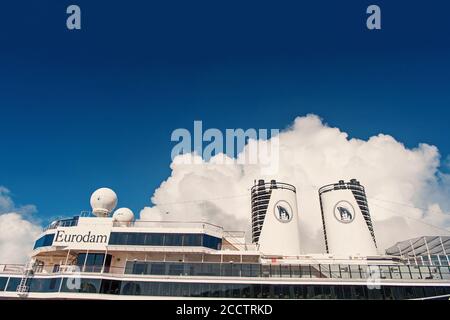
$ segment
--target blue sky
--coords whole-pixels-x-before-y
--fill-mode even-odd
[[[329,124],[340,128],[351,136],[364,139],[381,132],[390,134],[411,148],[421,142],[437,145],[444,159],[450,152],[448,121],[450,114],[450,32],[449,5],[444,1],[418,2],[408,1],[295,1],[132,1],[119,3],[107,1],[42,1],[3,3],[0,15],[0,107],[1,130],[0,184],[10,189],[18,204],[36,204],[41,219],[62,215],[72,215],[89,208],[89,194],[98,187],[109,186],[118,192],[120,204],[136,211],[149,204],[151,194],[170,173],[171,132],[177,128],[193,128],[193,120],[202,120],[205,128],[286,128],[297,116],[313,113],[320,115]],[[372,3],[380,5],[382,12],[382,31],[368,31],[365,27],[365,8]],[[82,9],[82,31],[68,31],[65,27],[65,8],[74,2]]]

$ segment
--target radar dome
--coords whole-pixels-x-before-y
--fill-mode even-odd
[[[100,188],[94,192],[91,196],[90,202],[92,209],[93,214],[100,217],[105,217],[109,215],[112,210],[116,207],[118,199],[116,193],[112,190],[108,188]]]
[[[116,210],[113,215],[113,221],[119,223],[119,225],[127,225],[133,221],[134,220],[134,216],[133,211],[127,208],[120,208]]]

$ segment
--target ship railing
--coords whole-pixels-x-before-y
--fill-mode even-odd
[[[79,267],[75,265],[63,265],[56,269],[48,268],[43,268],[34,275],[66,275],[75,276],[85,274],[107,274],[113,276],[176,276],[203,277],[207,276],[218,277],[285,278],[297,278],[347,279],[372,281],[393,280],[408,280],[412,281],[431,280],[450,282],[450,266],[438,266],[434,267],[424,266],[392,265],[368,265],[346,264],[264,264],[246,261],[222,262],[181,262],[128,260],[125,266],[120,267],[108,266],[89,266]],[[17,268],[15,272],[9,272],[20,274]]]
[[[219,226],[210,223],[204,222],[165,221],[153,221],[138,220],[131,222],[114,222],[113,225],[115,227],[120,227],[149,228],[166,228],[171,229],[176,228],[199,229],[206,231],[218,232],[221,233],[223,232],[223,228]]]
[[[0,273],[4,273],[21,274],[23,273],[25,269],[25,265],[23,264],[0,264]]]

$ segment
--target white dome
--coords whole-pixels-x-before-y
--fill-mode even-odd
[[[94,192],[91,196],[90,203],[92,208],[92,212],[97,216],[105,217],[109,215],[112,210],[116,207],[118,199],[116,193],[112,190],[108,188],[100,188]]]
[[[114,213],[112,217],[114,222],[119,222],[119,226],[120,225],[124,224],[125,225],[133,221],[134,219],[134,215],[132,211],[128,208],[118,208]]]

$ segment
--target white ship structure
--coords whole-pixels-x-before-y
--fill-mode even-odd
[[[246,242],[245,232],[228,231],[219,226],[206,222],[152,221],[135,220],[133,212],[125,207],[113,211],[117,205],[117,196],[111,189],[101,188],[93,193],[91,199],[92,212],[71,218],[53,221],[36,241],[29,263],[25,265],[0,265],[0,298],[9,299],[255,299],[448,299],[450,295],[450,236],[424,236],[403,241],[382,252],[378,248],[364,188],[356,179],[347,182],[342,181],[319,188],[319,197],[326,253],[312,254],[302,252],[300,229],[302,215],[298,212],[296,187],[276,181],[257,180],[251,190],[251,243]]]

